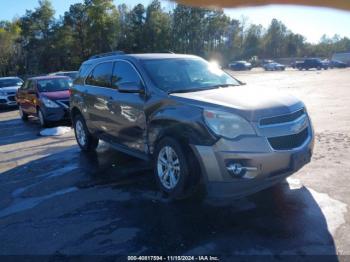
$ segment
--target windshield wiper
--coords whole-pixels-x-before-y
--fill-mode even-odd
[[[182,89],[172,90],[168,91],[168,94],[177,93],[181,93],[194,92],[207,90],[219,88],[215,86],[209,86],[211,87],[199,88],[192,88]]]
[[[230,84],[219,84],[217,85],[212,86],[210,87],[219,88],[223,88],[232,86],[236,86],[238,85]]]

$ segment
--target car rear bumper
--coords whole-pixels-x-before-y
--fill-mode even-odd
[[[235,140],[220,139],[214,146],[203,146],[193,145],[192,148],[199,161],[209,197],[219,198],[234,197],[240,197],[251,194],[271,186],[279,182],[297,171],[310,162],[313,150],[314,138],[312,127],[308,126],[308,136],[301,146],[288,150],[274,150],[266,137],[247,137]],[[241,173],[237,174],[233,173],[232,167],[238,167],[242,169]]]

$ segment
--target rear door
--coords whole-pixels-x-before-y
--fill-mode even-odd
[[[87,120],[89,125],[95,132],[103,134],[108,134],[110,127],[110,116],[112,113],[108,106],[109,101],[115,91],[111,87],[111,82],[113,67],[113,62],[102,62],[104,63],[97,64],[92,70],[88,76],[85,81],[85,85],[83,89],[84,104],[85,104],[88,114]]]

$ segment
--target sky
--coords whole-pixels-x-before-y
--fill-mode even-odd
[[[316,44],[324,33],[331,37],[336,34],[344,36],[350,37],[350,12],[327,8],[296,6],[290,6],[273,5],[269,6],[228,9],[224,11],[232,17],[239,20],[243,17],[247,17],[248,23],[260,24],[267,28],[272,18],[276,18],[281,21],[291,30],[295,33],[299,33],[306,37],[307,41]],[[38,0],[0,0],[0,20],[9,20],[24,14],[26,9],[34,9],[38,4]],[[76,3],[84,1],[82,0],[51,0],[56,11],[56,16],[62,15],[68,10],[70,5]],[[115,0],[115,4],[125,3],[129,6],[133,6],[139,3],[147,5],[152,1],[150,0]],[[175,5],[162,1],[164,8],[170,8]]]

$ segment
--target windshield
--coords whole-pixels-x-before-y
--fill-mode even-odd
[[[39,80],[37,86],[38,90],[41,92],[47,92],[64,91],[69,89],[72,85],[72,81],[71,79],[63,78],[61,79],[53,79]]]
[[[223,71],[216,65],[201,59],[194,59],[173,58],[169,59],[165,59],[145,60],[144,63],[146,70],[157,87],[169,93],[180,91],[183,92],[197,91],[214,88],[218,88],[219,86],[232,85],[239,85],[239,82]]]
[[[23,83],[23,81],[22,80],[18,78],[19,79],[3,79],[1,80],[0,78],[0,88],[9,87],[17,86],[21,86]]]

